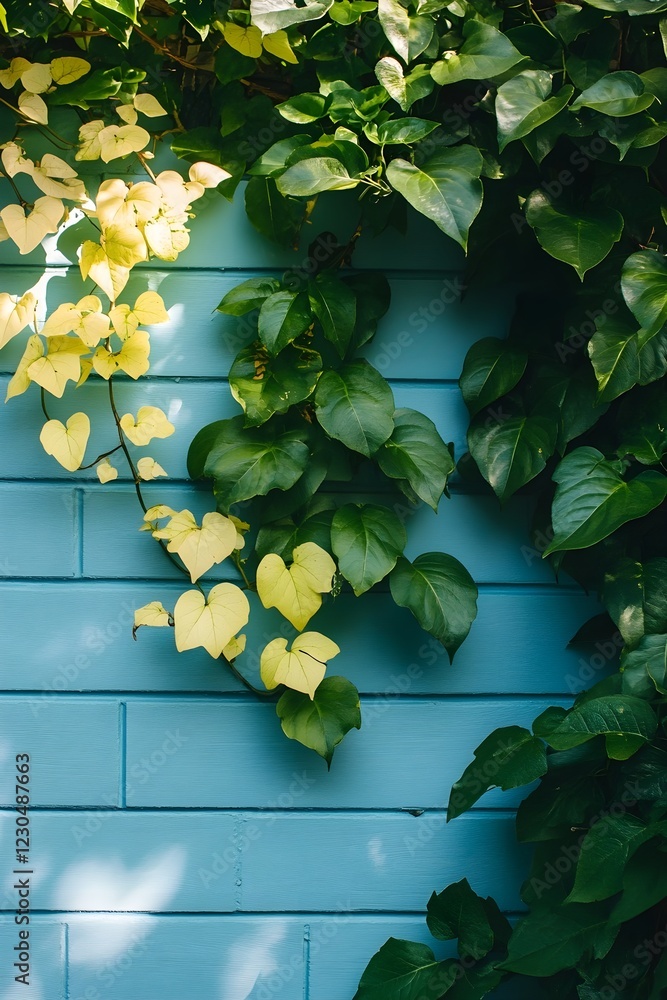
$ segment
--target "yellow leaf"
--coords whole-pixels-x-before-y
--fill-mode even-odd
[[[137,446],[145,446],[155,438],[167,438],[174,433],[175,427],[167,418],[162,410],[153,406],[143,406],[138,411],[136,421],[131,413],[124,414],[121,418],[120,423],[122,429],[130,441]]]
[[[236,550],[242,550],[245,544],[245,534],[250,528],[250,524],[240,519],[234,515],[229,515],[230,519],[234,524],[237,532],[237,537],[235,547]]]
[[[114,159],[142,150],[150,141],[150,134],[140,126],[134,125],[127,125],[121,126],[111,125],[104,128],[98,135],[101,148],[101,157],[104,162],[109,162]]]
[[[96,347],[100,340],[109,336],[110,330],[110,318],[102,312],[102,303],[97,296],[92,295],[83,297],[76,305],[72,303],[65,303],[58,307],[47,319],[41,331],[42,335],[48,337],[65,335],[73,331],[89,348]]]
[[[31,384],[31,380],[27,370],[34,361],[43,356],[44,352],[43,342],[39,336],[33,334],[28,341],[24,353],[14,374],[8,385],[5,402],[12,398],[25,392]]]
[[[164,627],[172,624],[171,616],[159,601],[153,601],[134,612],[134,629],[144,626],[157,627]]]
[[[37,304],[34,294],[28,291],[20,299],[5,292],[0,293],[0,349],[3,347],[29,324],[33,321]]]
[[[291,47],[287,34],[284,30],[279,30],[263,37],[262,41],[265,50],[286,62],[294,64],[298,63],[298,59]]]
[[[153,533],[155,538],[168,541],[168,551],[177,553],[189,571],[193,583],[214,565],[222,562],[234,551],[236,540],[236,528],[230,519],[216,512],[205,514],[200,528],[190,510],[182,510],[170,519],[166,525]]]
[[[178,256],[189,244],[189,232],[185,227],[171,223],[166,217],[162,216],[156,219],[147,222],[144,231],[146,241],[151,251],[159,258],[168,261],[175,261]]]
[[[116,112],[121,119],[127,124],[134,125],[138,122],[138,115],[133,105],[131,104],[124,104],[116,107]]]
[[[222,652],[223,657],[230,663],[245,650],[247,639],[245,633],[236,637],[233,637],[225,647]]]
[[[78,338],[64,336],[50,338],[48,342],[48,353],[34,361],[28,368],[27,373],[32,381],[37,383],[54,396],[62,397],[68,381],[78,382],[81,372],[81,355],[86,353],[87,349]]]
[[[114,224],[104,229],[101,242],[111,263],[124,268],[132,268],[135,264],[147,260],[148,255],[145,241],[139,229],[135,226],[126,226]]]
[[[31,64],[28,60],[22,57],[17,57],[11,60],[9,67],[0,71],[0,84],[6,89],[11,89],[20,78],[23,72],[30,68]]]
[[[79,161],[100,159],[101,153],[101,145],[99,136],[106,126],[103,120],[95,120],[81,126],[79,130],[79,135],[80,147],[74,158]]]
[[[70,14],[73,14],[75,10],[83,0],[63,0],[64,5],[67,10]]]
[[[317,688],[325,676],[327,662],[340,652],[338,645],[319,632],[305,632],[292,641],[291,651],[287,651],[287,640],[283,638],[276,638],[265,647],[260,657],[260,670],[262,681],[270,691],[281,683],[294,690],[307,694],[313,699]]]
[[[48,153],[43,156],[40,165],[33,168],[32,177],[34,182],[44,194],[58,198],[65,198],[76,201],[83,201],[87,199],[84,183],[77,176],[76,172],[63,160],[57,156]]]
[[[87,380],[93,370],[92,358],[86,357],[82,357],[81,362],[81,374],[76,384],[76,388],[82,386]]]
[[[257,587],[259,596],[265,608],[275,607],[297,630],[302,630],[322,604],[322,594],[330,592],[336,567],[330,555],[314,542],[307,542],[296,547],[293,552],[293,563],[288,569],[280,556],[274,553],[264,556],[257,569]]]
[[[246,27],[230,22],[225,22],[223,33],[226,41],[232,48],[251,58],[259,58],[262,53],[262,36],[261,31],[257,27],[253,25]]]
[[[189,169],[189,177],[192,182],[199,184],[205,188],[216,188],[222,181],[231,177],[230,173],[222,168],[204,161],[200,161],[191,165]]]
[[[162,299],[157,292],[147,291],[138,297],[132,310],[127,304],[120,304],[111,309],[109,314],[115,331],[121,339],[125,339],[133,333],[140,325],[154,325],[170,320]]]
[[[137,463],[137,469],[142,480],[147,481],[153,480],[159,477],[165,477],[169,474],[152,458],[148,457],[141,457]]]
[[[121,370],[135,380],[147,372],[150,366],[149,362],[150,344],[149,334],[145,331],[137,331],[125,340],[120,350],[114,353],[110,352],[104,347],[98,347],[93,357],[93,365],[97,373],[107,381],[116,371]]]
[[[57,232],[60,221],[64,213],[64,206],[61,200],[45,196],[36,200],[34,207],[27,217],[22,207],[17,204],[11,204],[0,210],[0,216],[5,225],[10,236],[19,249],[20,254],[25,255],[35,249],[48,234]]]
[[[213,658],[219,658],[223,650],[237,632],[247,624],[249,617],[249,604],[246,596],[240,588],[230,583],[222,583],[212,588],[207,599],[197,590],[188,591],[179,597],[174,612],[176,648],[181,651],[202,646]]]
[[[21,74],[21,82],[25,90],[33,94],[40,94],[46,92],[51,85],[52,81],[51,67],[47,64],[38,63],[34,63]]]
[[[144,515],[144,521],[155,521],[174,516],[179,512],[168,506],[163,504],[158,504],[148,509]],[[151,525],[148,530],[154,530]]]
[[[203,196],[205,192],[205,186],[197,181],[190,181],[186,183],[178,172],[171,170],[166,170],[157,175],[156,183],[162,193],[163,202],[167,209],[166,213],[171,221],[185,222],[185,214],[189,211],[192,202]]]
[[[33,161],[25,156],[24,151],[17,143],[11,142],[4,146],[1,156],[3,168],[8,177],[12,178],[20,173],[24,173],[32,175],[34,167]]]
[[[88,417],[85,413],[79,412],[72,415],[67,421],[66,427],[60,420],[50,420],[44,425],[40,434],[40,441],[46,453],[52,456],[67,470],[72,472],[78,469],[82,463],[90,432],[90,422]]]
[[[81,247],[80,267],[82,276],[84,280],[89,277],[98,285],[111,301],[114,301],[123,290],[129,278],[130,268],[117,265],[109,259],[105,247],[91,241],[85,241]]]
[[[53,60],[50,65],[52,78],[54,83],[60,86],[72,83],[84,76],[91,70],[91,64],[86,60],[79,57],[67,56],[69,57],[60,57]]]
[[[18,107],[23,116],[28,120],[40,124],[48,125],[48,111],[47,106],[43,100],[39,95],[25,91],[19,95],[18,102]]]
[[[111,464],[108,458],[106,458],[96,466],[96,473],[101,484],[105,484],[118,478],[118,470],[113,466]]]
[[[141,113],[149,117],[161,117],[168,113],[159,102],[152,94],[137,94],[134,99],[134,108]]]

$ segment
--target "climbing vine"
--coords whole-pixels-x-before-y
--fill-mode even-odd
[[[190,205],[211,185],[230,199],[244,176],[247,217],[262,235],[294,248],[322,192],[341,191],[358,200],[358,228],[315,240],[317,268],[295,281],[294,274],[245,282],[219,304],[248,331],[228,379],[242,413],[202,429],[190,447],[189,474],[211,480],[216,506],[199,525],[188,511],[149,507],[144,524],[195,585],[169,611],[154,603],[139,611],[136,625],[173,625],[178,648],[202,645],[243,679],[242,636],[252,600],[278,608],[298,634],[273,640],[262,654],[261,675],[286,732],[330,760],[335,744],[360,721],[356,690],[325,670],[339,649],[330,638],[305,629],[325,598],[347,582],[358,596],[388,576],[392,596],[454,653],[475,617],[475,588],[464,568],[443,553],[427,553],[408,563],[391,506],[332,504],[323,484],[352,478],[370,466],[383,484],[436,508],[454,470],[453,455],[423,415],[395,408],[387,381],[358,355],[389,305],[383,276],[354,272],[355,237],[403,225],[409,204],[468,252],[470,282],[487,270],[516,288],[517,306],[508,337],[476,343],[467,356],[460,387],[469,411],[468,454],[457,461],[460,479],[507,502],[521,489],[536,495],[534,538],[525,558],[542,558],[601,597],[605,611],[572,638],[590,652],[587,669],[570,681],[575,706],[548,708],[529,730],[515,725],[488,736],[450,795],[449,819],[472,807],[492,785],[507,789],[539,782],[518,810],[517,836],[537,846],[522,897],[528,912],[513,927],[464,880],[431,897],[427,924],[438,941],[458,940],[459,957],[440,960],[424,945],[391,939],[368,964],[357,1000],[482,998],[506,981],[552,998],[658,1000],[667,988],[665,881],[667,618],[664,529],[667,341],[666,183],[664,139],[667,134],[667,0],[533,0],[511,6],[490,0],[251,0],[250,4],[209,0],[75,0],[4,3],[4,187],[3,232],[24,253],[62,226],[66,203],[85,216],[80,269],[110,301],[107,308],[88,286],[60,319],[35,328],[35,296],[1,297],[5,341],[34,326],[12,387],[56,395],[85,376],[106,378],[122,451],[136,484],[163,471],[129,450],[172,431],[165,415],[148,408],[120,417],[113,401],[114,380],[146,371],[149,326],[163,318],[164,305],[146,292],[133,305],[116,302],[131,267],[184,249]],[[84,462],[88,417],[55,423],[45,402],[44,446],[73,471]],[[91,200],[71,159],[137,160],[148,182],[105,181]],[[154,140],[143,124],[153,113],[162,143],[193,165],[187,181],[173,169],[150,174]],[[205,591],[201,575],[226,559],[237,576]],[[64,156],[30,152],[31,134],[54,141]],[[116,442],[98,459],[100,479],[112,476]],[[74,138],[54,119],[57,114],[77,118]]]

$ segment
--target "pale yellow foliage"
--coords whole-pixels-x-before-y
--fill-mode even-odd
[[[335,642],[318,632],[305,632],[293,641],[291,650],[287,651],[287,640],[283,638],[276,638],[265,647],[260,657],[260,670],[262,681],[270,691],[281,684],[314,698],[315,692],[325,675],[327,662],[341,651]]]
[[[40,434],[40,441],[46,453],[52,456],[67,470],[72,472],[78,469],[82,463],[90,432],[90,422],[88,417],[85,413],[79,412],[71,416],[64,426],[60,420],[50,420],[44,425]]]
[[[124,414],[120,421],[121,428],[132,443],[138,446],[145,446],[155,438],[165,438],[170,436],[175,432],[175,427],[167,418],[162,410],[153,406],[142,406],[138,411],[136,421],[131,413]]]
[[[265,555],[258,566],[257,575],[257,591],[265,608],[275,607],[297,630],[302,630],[322,605],[322,594],[330,592],[336,567],[332,558],[324,549],[312,542],[307,542],[294,548],[292,565],[287,568],[282,558],[273,552]]]
[[[249,603],[247,597],[239,587],[230,583],[222,583],[212,588],[207,598],[198,590],[187,591],[179,597],[174,612],[176,648],[181,651],[202,646],[213,658],[219,658],[235,634],[248,623],[249,615]]]

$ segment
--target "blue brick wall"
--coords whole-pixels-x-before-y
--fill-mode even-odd
[[[512,795],[489,794],[473,812],[446,827],[443,812],[450,787],[483,737],[497,725],[530,722],[549,701],[568,698],[568,675],[578,672],[578,656],[564,645],[591,610],[591,601],[569,586],[556,587],[548,569],[526,549],[530,502],[520,498],[502,512],[492,499],[455,490],[436,516],[423,508],[408,518],[409,554],[440,548],[461,558],[480,584],[479,618],[452,666],[434,651],[410,614],[396,611],[382,588],[358,602],[344,596],[317,621],[343,648],[337,665],[361,690],[365,723],[337,752],[332,769],[281,734],[272,706],[257,703],[202,650],[177,656],[169,635],[147,631],[133,644],[130,627],[133,609],[155,598],[170,604],[180,585],[153,541],[138,532],[138,509],[127,479],[101,487],[91,471],[72,477],[41,453],[36,440],[43,420],[34,391],[0,409],[0,644],[3,651],[0,708],[0,998],[6,1000],[174,1000],[350,1000],[364,965],[388,935],[428,939],[422,914],[430,891],[467,875],[478,892],[493,893],[509,912],[516,911],[525,856],[513,840]],[[194,226],[192,246],[172,268],[158,262],[134,280],[127,294],[151,284],[170,307],[171,322],[153,331],[151,379],[117,388],[121,413],[148,402],[166,409],[178,431],[150,450],[173,478],[146,490],[149,497],[200,511],[210,508],[210,495],[186,481],[185,456],[190,439],[201,424],[237,412],[224,379],[234,353],[229,342],[237,321],[212,311],[226,290],[253,273],[299,264],[300,257],[269,246],[247,224],[239,196],[232,206],[214,199]],[[367,355],[391,381],[398,406],[412,406],[432,416],[445,439],[464,451],[466,416],[456,383],[467,348],[481,336],[505,335],[512,304],[512,289],[492,287],[444,304],[442,291],[458,287],[463,262],[455,248],[423,219],[412,218],[407,239],[390,234],[375,242],[362,238],[355,264],[386,269],[394,290],[393,305]],[[15,753],[30,752],[33,763],[33,986],[13,985],[12,766]],[[68,235],[50,255],[46,295],[49,309],[80,294]],[[77,392],[77,406],[94,416],[90,455],[102,451],[111,434],[99,380]],[[19,267],[4,243],[0,255],[3,291],[22,292],[42,274],[37,250]],[[257,651],[279,618],[270,612],[255,615],[248,648]],[[0,356],[0,394],[22,347],[18,342]],[[340,229],[341,200],[337,198],[312,227]],[[67,416],[74,407],[67,401],[52,404],[54,415]]]

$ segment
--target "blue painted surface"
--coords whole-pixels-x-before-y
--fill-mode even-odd
[[[450,787],[482,739],[498,724],[529,723],[552,699],[565,701],[591,679],[586,659],[564,645],[596,605],[570,585],[559,586],[527,540],[530,498],[518,498],[502,513],[492,497],[467,495],[459,484],[436,515],[404,507],[411,556],[438,547],[461,558],[480,584],[479,618],[453,665],[381,587],[358,603],[346,595],[326,605],[316,623],[342,646],[336,669],[353,679],[361,692],[365,723],[337,752],[332,770],[281,734],[272,706],[255,703],[204,651],[176,655],[170,635],[148,631],[131,641],[132,609],[156,598],[172,607],[180,587],[154,543],[138,531],[141,518],[122,464],[120,482],[100,487],[92,471],[72,477],[40,452],[37,439],[43,420],[35,390],[0,408],[0,687],[0,858],[0,1000],[184,1000],[351,1000],[363,966],[389,935],[429,941],[422,914],[431,890],[467,875],[478,892],[493,893],[507,910],[515,911],[527,854],[514,843],[512,809],[518,797],[492,793],[471,813],[446,826],[443,813]],[[205,422],[238,412],[224,379],[235,352],[248,336],[241,321],[213,311],[228,288],[254,273],[297,266],[304,256],[270,247],[247,225],[240,196],[231,206],[213,198],[193,227],[192,245],[173,267],[155,262],[127,288],[130,301],[148,279],[170,307],[170,323],[153,331],[151,379],[117,389],[122,412],[145,402],[164,407],[178,428],[175,437],[150,449],[174,479],[146,490],[148,497],[201,512],[213,506],[207,490],[188,484],[184,458],[193,433]],[[355,264],[385,268],[394,288],[393,304],[366,356],[390,379],[397,403],[427,412],[460,454],[465,448],[466,415],[456,383],[467,348],[480,337],[506,334],[513,289],[492,287],[462,295],[460,252],[424,220],[412,217],[408,237],[362,238]],[[16,942],[13,918],[13,755],[26,751],[33,758],[33,987],[13,986],[9,958]],[[47,308],[82,294],[68,235],[48,253]],[[34,285],[44,255],[38,250],[17,266],[6,243],[0,246],[2,289],[16,294]],[[105,450],[112,430],[103,409],[104,386],[93,377],[75,399],[95,420],[89,455]],[[259,649],[282,628],[278,614],[257,613],[248,632],[247,670],[256,671]],[[22,337],[0,356],[0,394],[22,349]],[[322,204],[314,227],[335,228],[344,199]],[[75,409],[71,399],[52,403],[53,415],[66,416]]]

